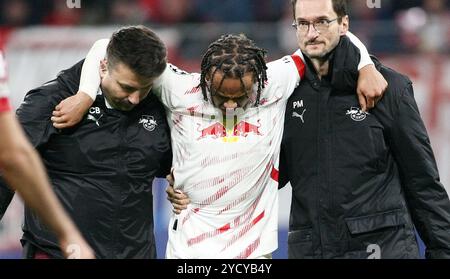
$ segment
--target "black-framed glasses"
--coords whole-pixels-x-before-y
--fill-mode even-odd
[[[329,30],[328,29],[331,23],[341,18],[337,16],[337,18],[329,20],[330,19],[319,19],[312,21],[303,21],[305,20],[293,21],[292,26],[302,33],[308,33],[310,25],[312,25],[315,30],[319,33],[325,32]]]

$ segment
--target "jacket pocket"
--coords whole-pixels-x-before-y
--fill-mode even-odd
[[[378,258],[389,259],[414,258],[418,258],[418,249],[411,226],[406,218],[407,214],[404,209],[396,209],[365,216],[344,218],[349,231],[349,238],[347,242],[347,249],[342,258]]]
[[[300,242],[311,241],[312,239],[312,228],[308,228],[306,229],[302,229],[293,231],[289,231],[288,236],[288,243],[293,243]]]
[[[357,217],[353,217],[345,218],[346,224],[349,230],[352,235],[359,234],[376,231],[382,229],[392,227],[402,226],[406,224],[406,221],[403,216],[403,210],[400,209],[396,210],[387,211],[371,215]]]
[[[313,258],[313,251],[312,246],[313,232],[312,228],[308,228],[304,229],[297,230],[288,232],[288,259],[298,259]]]

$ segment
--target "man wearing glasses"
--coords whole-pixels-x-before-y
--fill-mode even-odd
[[[167,258],[269,258],[277,246],[278,200],[277,190],[279,154],[287,99],[303,77],[304,63],[299,53],[265,64],[264,51],[243,35],[224,35],[210,45],[203,56],[200,74],[188,74],[170,65],[154,84],[153,92],[157,94],[166,108],[171,130],[173,153],[173,175],[175,179],[175,188],[188,194],[191,201],[187,210],[171,217],[169,228],[169,238],[166,254]],[[105,41],[98,42],[88,55],[84,65],[97,64],[104,57]],[[54,114],[53,120],[57,128],[64,128],[71,120],[63,112],[63,107],[68,105],[66,99]],[[89,79],[94,81],[92,89],[98,88],[97,68],[84,67],[83,72]],[[79,88],[91,94],[96,92],[82,83]],[[369,79],[377,79],[373,72]],[[97,63],[90,63],[95,56]],[[370,93],[374,87],[369,85]]]
[[[355,95],[356,81],[355,77],[359,51],[351,45],[344,35],[348,31],[349,21],[344,0],[292,0],[298,43],[306,61],[305,78],[287,102],[285,124],[280,163],[280,185],[284,186],[289,180],[293,188],[288,243],[288,258],[418,258],[419,254],[414,229],[415,227],[427,246],[426,258],[450,258],[450,203],[446,192],[439,180],[439,176],[430,142],[415,101],[411,81],[406,77],[376,62],[377,67],[389,83],[385,96],[370,113],[362,110]],[[341,71],[352,67],[352,63],[354,71]]]

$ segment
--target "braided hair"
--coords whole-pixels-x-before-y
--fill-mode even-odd
[[[210,44],[206,52],[203,56],[201,64],[201,73],[200,86],[205,100],[208,100],[207,93],[207,85],[206,78],[208,74],[211,74],[210,79],[213,80],[215,74],[219,69],[223,74],[221,84],[225,78],[239,78],[243,85],[242,79],[245,74],[250,72],[254,73],[258,85],[255,106],[259,104],[261,92],[264,87],[267,80],[265,57],[266,51],[256,46],[253,41],[249,39],[243,34],[237,35],[232,34],[223,35],[217,40]],[[214,72],[210,72],[214,67]]]

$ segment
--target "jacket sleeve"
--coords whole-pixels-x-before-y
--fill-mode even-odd
[[[38,148],[42,146],[47,142],[51,135],[57,132],[50,120],[53,109],[61,98],[55,98],[52,92],[60,89],[55,80],[39,88],[31,90],[25,97],[24,101],[16,112],[18,118],[27,137],[35,148]],[[2,218],[8,207],[14,195],[14,191],[10,190],[1,176],[0,177],[0,219]]]
[[[428,135],[414,98],[411,82],[408,80],[407,84],[387,93],[391,97],[395,96],[394,106],[392,106],[392,126],[389,130],[392,150],[399,166],[402,180],[402,186],[404,190],[408,207],[411,213],[414,224],[426,246],[426,258],[450,258],[450,202],[447,193],[440,180],[433,152]]]
[[[16,112],[18,118],[28,138],[34,147],[38,149],[48,141],[51,135],[57,133],[57,130],[54,128],[50,119],[54,108],[62,98],[59,98],[52,94],[55,90],[61,90],[56,81],[53,81],[39,88],[34,89],[27,93],[22,103]]]
[[[53,134],[59,133],[54,127],[50,119],[54,108],[60,101],[72,95],[77,90],[82,65],[84,61],[82,60],[70,68],[61,72],[55,80],[49,82],[38,88],[32,90],[27,93],[22,103],[16,112],[19,121],[26,134],[28,139],[35,148],[39,149],[47,143]],[[0,219],[2,218],[14,195],[14,191],[10,190],[0,175]]]
[[[50,118],[55,107],[64,99],[73,95],[77,92],[81,70],[84,61],[83,59],[69,68],[61,71],[55,79],[46,83],[40,87],[33,89],[26,94],[24,100],[16,112],[19,121],[24,129],[26,134],[34,147],[38,149],[48,141],[53,134],[59,133],[59,130],[54,128]]]

